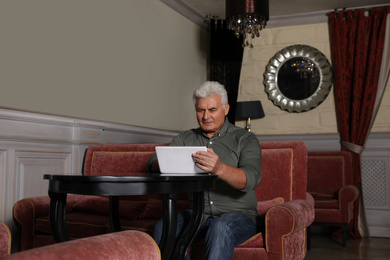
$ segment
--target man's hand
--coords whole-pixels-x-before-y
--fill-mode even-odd
[[[197,166],[201,169],[207,172],[218,174],[218,172],[222,166],[222,162],[220,160],[218,155],[214,153],[214,151],[210,148],[208,148],[207,151],[199,151],[193,154],[193,158]]]
[[[233,187],[237,189],[243,189],[246,184],[246,176],[244,171],[238,168],[233,167],[228,165],[221,162],[218,155],[214,153],[214,151],[210,148],[208,148],[207,151],[199,151],[193,154],[193,158],[197,166],[201,169],[205,171],[219,176],[219,178],[223,180],[227,183]]]

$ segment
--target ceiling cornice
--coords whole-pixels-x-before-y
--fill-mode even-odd
[[[182,0],[159,0],[170,7],[174,10],[181,14],[188,19],[192,21],[204,29],[208,28],[205,22],[205,18],[202,13],[198,12],[197,10],[193,8]]]
[[[279,27],[297,25],[327,22],[327,12],[314,12],[312,13],[298,14],[294,15],[278,16],[271,17],[267,24],[267,28]],[[206,29],[207,25],[205,22],[205,18],[203,14],[199,12],[195,9],[182,0],[159,0],[170,7],[174,10],[204,29]]]
[[[267,24],[266,28],[282,27],[289,26],[309,24],[320,23],[324,23],[328,21],[328,13],[335,10],[328,10],[326,11],[321,11],[309,13],[295,14],[291,15],[277,16],[271,16]],[[207,25],[205,22],[205,16],[201,13],[189,5],[183,0],[159,0],[170,7],[174,10],[201,27],[202,29],[207,29]],[[383,6],[381,5],[374,5],[370,6],[363,6],[357,8],[364,8],[368,9],[372,7]]]
[[[267,28],[281,27],[288,26],[301,25],[305,24],[324,23],[328,21],[328,15],[327,17],[328,12],[320,11],[322,12],[317,12],[298,14],[291,15],[279,16],[270,17],[270,19],[267,23],[266,29]]]

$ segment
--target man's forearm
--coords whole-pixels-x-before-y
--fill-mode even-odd
[[[229,165],[222,163],[222,164],[215,173],[219,178],[227,183],[233,187],[240,190],[244,188],[246,184],[247,180],[245,172],[241,169],[233,167]]]

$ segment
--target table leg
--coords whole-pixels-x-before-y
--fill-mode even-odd
[[[68,241],[71,239],[70,238],[67,231],[65,218],[66,208],[66,201],[67,195],[68,194],[51,192],[49,190],[50,204],[50,225],[53,235],[54,239],[57,243],[62,242]]]
[[[204,199],[203,192],[193,192],[193,209],[190,221],[182,235],[180,237],[176,244],[175,250],[172,259],[185,259],[185,255],[195,236],[199,229],[202,220],[204,209]]]
[[[119,197],[117,196],[110,196],[109,199],[109,203],[110,221],[111,231],[114,232],[122,231],[121,230],[120,220],[119,213]]]
[[[161,251],[161,256],[163,260],[169,259],[173,251],[175,244],[176,239],[177,221],[177,207],[176,209],[177,194],[163,194],[163,229],[161,241],[159,246]]]

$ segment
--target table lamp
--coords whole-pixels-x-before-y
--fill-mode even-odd
[[[265,115],[260,101],[240,101],[242,102],[237,102],[236,107],[236,112],[235,116],[236,120],[247,120],[245,129],[249,132],[251,131],[250,129],[251,125],[250,120],[252,119],[256,119],[265,117]]]

